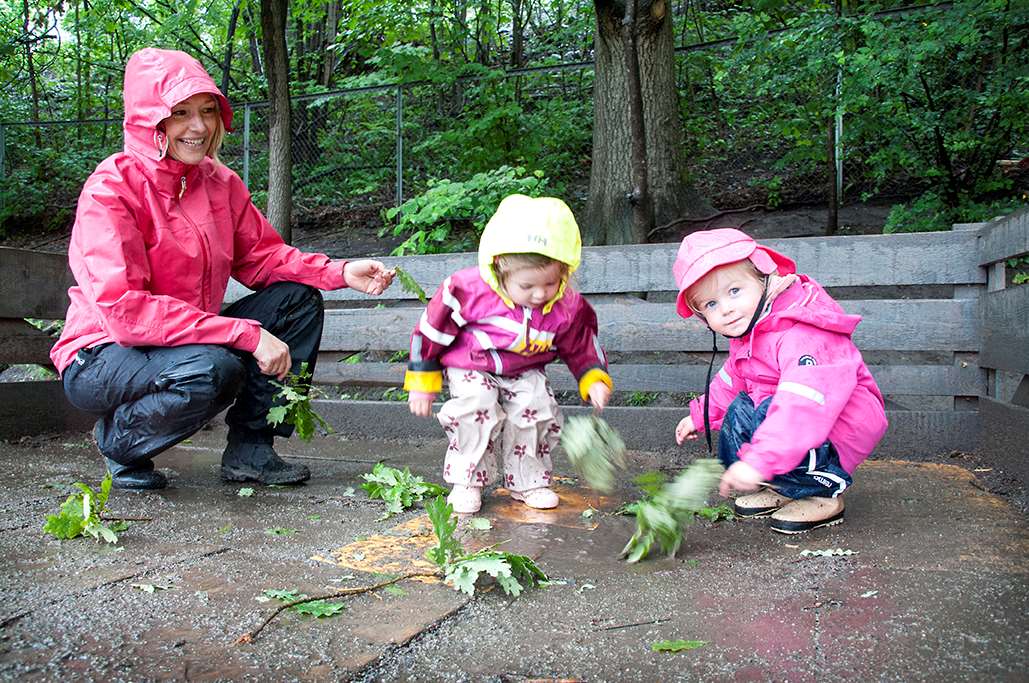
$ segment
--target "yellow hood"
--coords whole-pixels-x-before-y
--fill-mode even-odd
[[[497,255],[513,253],[533,253],[543,255],[569,265],[569,273],[574,272],[580,264],[581,252],[581,238],[574,216],[569,208],[562,200],[551,197],[531,198],[525,195],[513,194],[503,199],[486,226],[479,243],[478,261],[481,278],[510,306],[514,306],[503,290],[492,265]],[[543,312],[548,314],[554,303],[563,295],[567,282],[567,278],[562,284],[556,296],[544,306]]]

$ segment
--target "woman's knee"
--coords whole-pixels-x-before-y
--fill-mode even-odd
[[[191,345],[182,348],[183,353],[178,361],[162,372],[160,380],[165,389],[183,393],[192,401],[212,401],[226,405],[238,393],[244,382],[246,370],[242,360],[233,352],[225,347],[214,345]]]

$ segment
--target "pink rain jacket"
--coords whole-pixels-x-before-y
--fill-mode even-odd
[[[750,443],[742,445],[739,458],[756,468],[767,480],[796,468],[808,451],[829,440],[834,444],[846,472],[851,472],[870,454],[887,429],[883,398],[851,337],[861,316],[846,314],[819,284],[802,274],[799,280],[775,298],[769,311],[762,316],[748,336],[730,340],[729,358],[710,384],[709,414],[712,429],[720,428],[727,407],[740,392],[746,391],[756,405],[773,397],[765,420],[756,430]],[[703,396],[690,403],[690,413],[698,430],[703,431]]]
[[[611,387],[606,358],[597,338],[597,319],[593,307],[576,291],[568,286],[547,314],[530,307],[510,306],[481,278],[479,267],[469,267],[456,272],[446,279],[430,301],[412,335],[410,361],[405,386],[410,390],[438,393],[441,385],[441,366],[483,371],[500,375],[511,375],[529,369],[540,369],[559,356],[579,381],[580,394],[586,399],[591,384],[599,380]]]
[[[261,329],[257,321],[219,316],[230,275],[253,290],[281,281],[292,281],[328,290],[344,287],[343,261],[333,261],[321,254],[305,254],[285,243],[251,201],[248,189],[233,171],[209,158],[194,167],[164,156],[156,139],[157,124],[170,115],[172,106],[196,94],[211,93],[219,100],[226,129],[231,129],[231,108],[201,64],[184,53],[148,48],[134,54],[126,67],[124,91],[124,151],[105,159],[87,180],[80,195],[69,250],[69,263],[77,284],[69,290],[70,304],[63,333],[50,354],[55,365],[62,373],[80,349],[112,341],[123,346],[174,346],[197,343],[221,345],[252,353],[257,347]]]

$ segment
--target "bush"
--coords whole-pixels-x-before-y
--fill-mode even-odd
[[[399,207],[384,211],[384,222],[400,218],[392,231],[395,236],[408,235],[406,240],[393,250],[392,255],[425,254],[472,250],[488,220],[504,197],[516,193],[539,197],[548,189],[548,179],[538,170],[528,175],[523,167],[502,166],[496,169],[474,175],[466,181],[454,181],[447,179],[430,181],[425,192],[406,201]]]
[[[1023,205],[1023,201],[1011,199],[982,202],[963,199],[957,208],[949,208],[942,198],[934,193],[928,192],[908,204],[895,205],[891,210],[883,229],[884,234],[951,230],[953,223],[970,223],[987,221],[997,216],[1009,213]]]

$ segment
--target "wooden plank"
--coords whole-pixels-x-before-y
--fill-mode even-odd
[[[846,311],[865,316],[854,337],[858,347],[867,350],[936,351],[977,351],[979,346],[979,327],[975,300],[878,300],[841,302]],[[711,347],[711,334],[700,323],[679,318],[671,304],[633,303],[610,303],[597,305],[601,341],[609,351],[708,351]],[[321,348],[325,351],[403,350],[408,347],[410,333],[421,314],[421,308],[357,309],[327,310]],[[726,340],[719,338],[719,349],[727,349]]]
[[[777,239],[763,242],[795,259],[801,272],[809,274],[826,287],[900,285],[983,284],[987,279],[974,260],[978,234],[972,231]],[[575,286],[585,294],[676,290],[671,270],[678,247],[677,243],[583,248],[583,263],[574,276]],[[407,257],[382,257],[386,265],[402,265],[430,295],[448,275],[461,268],[476,265],[475,253],[461,253]],[[345,289],[325,293],[326,301],[346,301],[368,298],[364,294]],[[231,283],[226,301],[233,301],[247,293],[238,283]],[[387,296],[396,299],[415,299],[395,284]]]
[[[926,460],[955,450],[970,451],[978,447],[979,431],[979,414],[972,411],[888,411],[889,430],[872,457],[901,457],[917,460]],[[356,438],[379,438],[424,440],[443,437],[437,420],[418,418],[411,415],[405,403],[364,401],[315,400],[314,407],[340,435]],[[608,407],[603,416],[620,432],[628,447],[635,450],[667,450],[676,448],[673,435],[675,426],[686,413],[685,408],[648,408]],[[587,406],[563,406],[564,415],[587,414],[593,410]],[[700,455],[703,440],[688,445]]]
[[[4,295],[0,300],[0,318],[20,318],[27,317],[47,319],[64,319],[68,306],[67,289],[75,283],[68,267],[67,257],[63,255],[0,247],[0,290]]]
[[[1029,252],[1029,207],[1014,213],[1009,216],[989,225],[982,232],[978,247],[978,259],[979,265],[984,266]]]
[[[50,365],[49,350],[56,341],[45,333],[31,326],[22,319],[2,318],[0,322],[0,363],[9,364],[18,364],[31,363],[43,365]]]
[[[1029,374],[1029,285],[1020,285],[1008,289],[985,293],[982,302],[982,346],[979,364],[983,367]]]
[[[919,365],[915,366],[871,366],[871,371],[882,392],[887,395],[936,396],[979,396],[985,394],[985,382],[978,368],[970,365],[964,368],[939,365]],[[610,372],[617,391],[674,392],[703,391],[708,366],[694,365],[618,364],[611,366]],[[406,363],[365,362],[353,364],[333,362],[327,357],[328,363],[320,359],[316,369],[314,382],[324,384],[344,384],[362,386],[402,386]],[[575,391],[578,383],[563,364],[555,363],[547,367],[547,373],[553,387],[556,391]]]
[[[1029,408],[999,402],[989,398],[982,398],[979,404],[982,423],[982,453],[995,469],[999,469],[1018,481],[1022,487],[1029,485],[1029,459],[1026,446],[1029,442]]]
[[[66,400],[61,381],[37,381],[33,382],[0,382],[0,438],[9,439],[30,435],[90,430],[97,418],[77,410]]]

